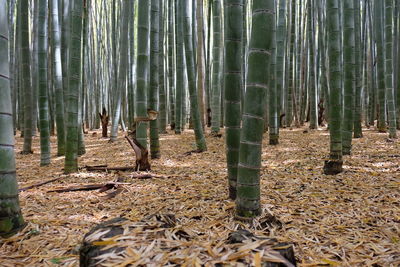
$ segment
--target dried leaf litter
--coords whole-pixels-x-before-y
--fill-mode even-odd
[[[62,171],[64,158],[56,156],[56,139],[52,138],[52,165],[40,168],[39,138],[34,138],[34,155],[19,155],[23,141],[18,136],[16,150],[19,185],[22,187],[60,177],[58,181],[19,193],[23,213],[28,225],[22,232],[12,238],[0,240],[0,266],[77,266],[79,262],[78,249],[84,235],[96,224],[122,215],[132,221],[140,221],[143,217],[157,213],[174,214],[179,220],[180,227],[189,233],[196,233],[196,240],[191,240],[194,250],[184,246],[173,254],[189,266],[196,266],[204,261],[204,254],[224,257],[227,263],[236,256],[246,258],[256,267],[260,261],[260,253],[249,253],[253,244],[246,244],[240,255],[225,250],[225,255],[220,255],[230,232],[242,228],[248,229],[257,235],[294,243],[299,266],[400,266],[400,141],[387,140],[387,135],[365,129],[364,138],[353,140],[353,155],[344,158],[344,173],[334,176],[326,176],[322,174],[323,161],[328,154],[329,134],[324,130],[303,133],[303,129],[283,129],[280,134],[280,145],[270,146],[265,135],[262,160],[262,201],[264,212],[273,214],[281,223],[261,227],[257,220],[252,226],[233,220],[234,203],[227,198],[224,138],[207,137],[208,152],[184,156],[185,152],[195,149],[192,130],[180,135],[161,135],[161,159],[152,161],[152,173],[159,176],[151,179],[130,179],[130,172],[113,172],[107,173],[82,171],[71,175],[64,175]],[[121,136],[117,142],[110,144],[98,134],[89,133],[85,138],[87,154],[78,159],[80,166],[90,165],[131,166],[134,162],[134,153]],[[47,192],[59,188],[117,181],[122,178],[128,183],[123,185],[124,190],[112,198],[106,198],[107,192],[87,191],[61,193]],[[131,264],[139,263],[144,258],[136,256],[138,251],[146,252],[147,258],[163,256],[151,255],[159,250],[149,247],[157,245],[143,242],[143,247],[129,251],[129,257],[121,259],[121,267],[125,261]]]

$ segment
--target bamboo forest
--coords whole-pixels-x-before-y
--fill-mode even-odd
[[[310,267],[315,266],[400,267],[400,0],[0,0],[0,267],[29,266],[201,266]]]

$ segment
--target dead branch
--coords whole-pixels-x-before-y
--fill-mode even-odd
[[[198,149],[194,150],[193,150],[183,153],[184,156],[190,156],[192,154],[196,153],[200,153],[204,152],[204,150]]]
[[[57,177],[59,178],[55,178],[50,180],[35,184],[25,187],[19,189],[20,192],[28,190],[34,188],[39,187],[46,184],[59,180],[64,177]]]
[[[80,170],[84,169],[95,168],[103,167],[107,167],[108,165],[103,164],[101,165],[96,165],[90,166],[92,165],[88,165],[81,167],[79,167]]]
[[[90,191],[100,189],[105,185],[103,184],[89,184],[91,185],[78,186],[63,188],[46,191],[49,192],[54,192],[61,193],[66,192],[83,191]]]
[[[129,177],[129,178],[138,179],[142,179],[159,178],[164,178],[164,179],[168,178],[168,177],[160,175],[157,175],[148,173],[146,174],[134,174]]]
[[[111,189],[115,189],[119,187],[117,186],[124,185],[129,185],[132,183],[123,183],[111,182],[107,182],[109,183],[101,184],[91,184],[85,185],[75,186],[64,188],[55,189],[47,191],[48,192],[52,192],[61,193],[66,192],[85,191],[91,191],[95,190],[100,189],[99,192],[104,192]]]
[[[102,165],[98,166],[85,166],[84,168],[88,171],[102,171],[106,172],[111,171],[135,171],[135,167],[133,166],[129,166],[113,167],[109,167],[106,165]]]

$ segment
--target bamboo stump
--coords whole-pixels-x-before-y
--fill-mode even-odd
[[[127,220],[124,218],[114,218],[114,219],[107,221],[96,226],[89,232],[84,236],[83,243],[80,249],[80,266],[97,266],[97,262],[98,262],[95,258],[99,256],[103,255],[107,253],[117,253],[124,250],[126,248],[120,247],[113,248],[102,250],[105,246],[95,244],[100,240],[94,240],[90,239],[91,235],[100,231],[107,231],[100,238],[110,238],[114,236],[121,235],[123,232],[123,228],[118,225]]]
[[[327,175],[335,175],[340,173],[343,172],[343,166],[342,168],[343,162],[344,161],[338,160],[326,160],[324,166],[324,174]]]
[[[103,108],[102,113],[99,113],[99,115],[101,120],[102,128],[102,136],[103,138],[107,138],[107,129],[109,122],[109,115],[107,115],[107,112],[105,108]]]
[[[134,151],[136,156],[135,165],[135,171],[149,171],[151,170],[151,166],[148,157],[148,153],[149,155],[147,148],[143,147],[136,139],[137,138],[131,138],[127,136],[125,136],[125,137],[130,145]]]

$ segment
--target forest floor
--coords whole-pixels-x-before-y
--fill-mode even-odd
[[[279,146],[268,146],[268,135],[265,136],[262,159],[262,202],[264,214],[272,213],[280,222],[267,229],[254,230],[257,235],[274,237],[281,241],[294,243],[298,266],[400,266],[400,140],[388,140],[387,135],[364,129],[364,138],[353,140],[353,154],[344,158],[344,172],[336,176],[322,175],[323,162],[328,154],[329,133],[324,129],[304,133],[302,129],[281,129]],[[96,224],[121,215],[132,220],[141,220],[144,216],[158,212],[175,214],[184,228],[200,234],[203,247],[215,247],[226,239],[229,232],[237,228],[240,223],[233,219],[234,203],[227,198],[227,186],[224,138],[207,137],[208,151],[200,154],[183,155],[188,151],[195,149],[193,132],[189,130],[179,136],[172,134],[161,135],[161,159],[151,161],[153,174],[164,176],[150,179],[133,179],[133,184],[124,186],[125,190],[109,200],[97,191],[58,193],[48,191],[56,188],[114,181],[119,177],[129,177],[129,172],[100,173],[83,170],[76,174],[64,175],[62,171],[65,158],[56,156],[55,140],[52,136],[52,165],[40,168],[39,137],[34,140],[34,155],[21,155],[22,139],[18,136],[16,144],[18,181],[21,187],[60,177],[58,181],[19,193],[23,215],[28,224],[26,228],[16,236],[0,241],[0,266],[78,266],[79,260],[78,249],[84,235]],[[107,139],[101,139],[101,131],[91,131],[85,137],[87,153],[79,159],[80,166],[90,165],[129,166],[134,165],[134,153],[121,134],[117,142],[110,144]]]

